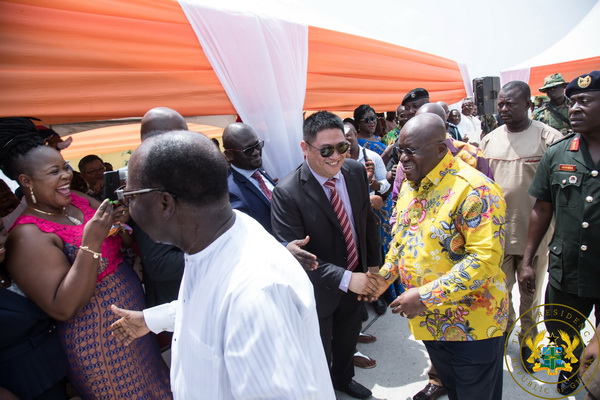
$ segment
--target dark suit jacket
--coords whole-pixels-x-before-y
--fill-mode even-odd
[[[228,177],[228,182],[230,203],[232,207],[247,214],[259,222],[268,232],[272,234],[271,219],[271,204],[261,191],[249,180],[234,169],[230,167]],[[263,169],[261,170],[262,176],[275,186],[274,182]]]
[[[141,258],[143,279],[144,281],[146,305],[150,307],[170,302],[177,299],[185,265],[184,252],[175,246],[158,243],[154,242],[134,221],[131,221],[134,239]]]
[[[306,162],[277,184],[273,194],[272,209],[272,223],[274,236],[280,241],[287,242],[310,235],[310,242],[303,248],[318,257],[319,266],[316,270],[307,272],[314,286],[318,314],[321,318],[328,316],[335,310],[343,293],[339,288],[346,266],[346,245],[340,224],[328,198],[320,184],[312,174]],[[353,211],[354,224],[358,239],[359,264],[355,272],[366,272],[368,266],[379,266],[381,262],[381,254],[379,224],[371,206],[365,167],[353,160],[345,160],[341,170],[344,177]]]

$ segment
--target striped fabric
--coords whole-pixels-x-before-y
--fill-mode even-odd
[[[332,178],[323,184],[331,190],[330,201],[338,219],[343,232],[344,238],[346,245],[347,255],[346,259],[347,261],[347,270],[352,271],[358,266],[358,258],[356,245],[353,238],[350,222],[341,200],[335,188],[335,184],[336,178]]]
[[[257,170],[251,175],[254,179],[258,181],[259,187],[262,192],[269,201],[272,201],[272,192],[267,186],[260,172]]]

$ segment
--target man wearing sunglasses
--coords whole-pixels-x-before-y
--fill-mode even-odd
[[[249,215],[258,221],[268,232],[272,234],[271,221],[271,199],[275,183],[262,167],[262,149],[265,143],[260,140],[252,127],[243,123],[234,123],[227,126],[223,132],[223,144],[225,149],[224,154],[230,165],[228,177],[229,196],[232,207]]]
[[[305,249],[317,256],[318,268],[306,272],[313,284],[322,341],[330,368],[334,388],[362,400],[371,396],[371,391],[352,379],[354,375],[353,356],[361,326],[363,305],[360,300],[364,297],[371,298],[378,288],[375,278],[365,273],[369,269],[377,271],[381,260],[380,249],[379,227],[370,203],[367,175],[364,166],[354,160],[345,158],[349,147],[344,135],[344,127],[340,118],[326,111],[320,111],[305,119],[303,140],[301,147],[306,159],[304,163],[279,183],[273,192],[272,213],[272,223],[274,235],[278,240],[288,242],[296,238],[310,235],[311,239]]]
[[[448,152],[446,128],[442,116],[424,113],[414,117],[402,128],[398,143],[400,166],[406,180],[401,189],[396,208],[398,216],[390,249],[380,273],[391,284],[399,275],[406,291],[390,304],[392,312],[408,318],[410,327],[415,339],[423,341],[439,377],[450,398],[500,400],[502,396],[502,368],[503,332],[506,326],[507,298],[505,276],[500,267],[503,253],[505,204],[500,187],[487,177]],[[440,394],[427,391],[412,397],[416,399],[432,399]]]

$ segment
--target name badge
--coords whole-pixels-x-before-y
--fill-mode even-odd
[[[564,171],[573,172],[577,170],[576,165],[562,164],[560,164],[559,167],[559,171]]]

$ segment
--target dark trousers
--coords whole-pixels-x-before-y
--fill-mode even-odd
[[[503,373],[502,368],[504,338],[500,336],[495,338],[482,340],[458,342],[444,341],[423,341],[429,354],[432,363],[443,385],[446,389],[450,400],[502,400]]]
[[[595,311],[596,322],[600,321],[600,299],[596,298],[582,298],[574,294],[568,293],[554,287],[549,282],[546,288],[544,314],[545,325],[549,334],[551,333],[558,337],[557,345],[565,345],[560,336],[559,329],[569,334],[571,340],[577,338],[584,342],[580,336],[580,332],[585,326],[585,318],[589,317],[593,307]],[[572,353],[579,359],[583,350],[583,343],[580,343]],[[579,362],[570,364],[573,368],[572,373],[565,373],[569,377],[578,373],[579,367]]]
[[[342,296],[338,306],[335,310],[333,314],[323,318],[319,317],[320,333],[328,364],[330,368],[331,379],[334,387],[343,387],[348,385],[351,381],[354,375],[353,357],[362,322],[362,312],[364,304],[358,301],[356,294],[349,291]]]

